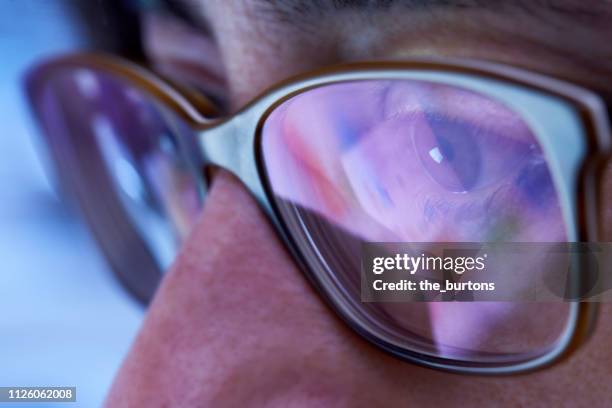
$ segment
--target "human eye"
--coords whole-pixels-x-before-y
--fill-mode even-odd
[[[491,131],[469,122],[452,118],[443,114],[429,113],[422,113],[423,124],[418,131],[411,132],[415,153],[428,176],[438,185],[449,192],[458,193],[467,193],[485,188],[499,182],[520,166],[531,157],[541,156],[541,151],[533,141],[526,141],[508,137],[500,132]]]
[[[351,151],[346,152],[343,161],[358,200],[370,215],[395,233],[395,239],[428,241],[449,240],[508,240],[529,239],[534,236],[534,226],[551,217],[561,219],[553,182],[545,156],[534,135],[521,118],[504,106],[491,107],[490,99],[461,90],[456,93],[440,92],[439,86],[424,86],[420,83],[420,88],[404,88],[402,92],[410,92],[406,100],[393,96],[394,106],[363,135]],[[552,234],[547,239],[556,239],[562,232],[549,230]],[[543,239],[542,233],[537,233],[538,239]]]

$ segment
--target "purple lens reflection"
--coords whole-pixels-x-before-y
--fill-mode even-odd
[[[279,213],[304,253],[311,253],[313,244],[320,259],[309,259],[310,266],[321,273],[328,271],[347,289],[356,304],[360,304],[360,243],[365,242],[554,242],[567,240],[557,194],[542,150],[537,139],[520,116],[503,104],[486,96],[449,85],[407,80],[347,82],[319,87],[290,98],[276,108],[265,121],[262,132],[262,151],[266,173]],[[444,357],[483,361],[494,356],[524,356],[540,354],[554,346],[567,324],[569,306],[564,304],[474,303],[432,303],[361,304],[364,312],[391,332],[399,333],[412,350]],[[527,290],[517,283],[516,291]]]
[[[116,77],[103,72],[85,68],[76,68],[62,71],[48,79],[35,102],[40,108],[40,115],[51,145],[56,149],[57,160],[70,162],[69,177],[74,179],[81,204],[89,207],[96,230],[112,229],[116,221],[128,222],[135,228],[162,270],[171,263],[182,240],[187,234],[201,207],[200,191],[189,149],[194,147],[185,144],[194,139],[186,126],[178,116],[160,106],[153,97]],[[121,214],[114,210],[116,204],[122,209]],[[99,203],[94,202],[97,195]]]
[[[89,114],[94,137],[119,191],[130,202],[145,206],[167,221],[177,239],[182,240],[187,234],[200,208],[200,201],[197,183],[192,165],[185,157],[189,157],[179,140],[180,134],[188,135],[183,139],[189,139],[187,128],[176,116],[159,108],[158,104],[149,96],[113,77],[88,70],[75,71],[74,78],[82,94],[87,88],[86,82],[96,81],[99,91],[90,103],[91,110]]]

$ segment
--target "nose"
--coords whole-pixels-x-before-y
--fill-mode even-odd
[[[352,394],[347,389],[356,389],[366,377],[357,375],[357,357],[373,351],[341,324],[320,299],[296,267],[259,208],[240,182],[228,172],[221,170],[215,174],[202,214],[156,294],[141,330],[114,384],[107,401],[107,406],[159,406],[161,398],[172,406],[216,406],[220,403],[235,407],[245,401],[265,403],[271,401],[301,401],[306,404],[313,398],[323,398],[331,405]]]

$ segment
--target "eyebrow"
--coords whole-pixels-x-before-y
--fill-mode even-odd
[[[254,0],[252,8],[257,16],[272,17],[280,23],[295,24],[299,25],[310,22],[319,17],[323,17],[350,10],[364,13],[386,11],[392,8],[399,7],[412,10],[425,10],[433,8],[451,7],[464,8],[478,7],[479,0]]]
[[[562,1],[556,2],[537,0],[496,0],[492,1],[480,0],[253,0],[254,8],[258,13],[275,13],[282,21],[293,22],[297,19],[307,20],[311,18],[345,10],[366,11],[383,11],[397,7],[415,11],[422,10],[428,11],[434,9],[493,9],[510,8],[518,10],[531,15],[536,9],[545,10],[552,13],[577,18],[593,19],[602,17],[600,7],[607,3],[597,5],[589,2]]]
[[[554,2],[547,0],[250,0],[252,10],[255,17],[261,17],[267,21],[282,25],[299,26],[308,26],[320,18],[350,10],[364,13],[371,12],[383,12],[393,8],[400,8],[404,11],[423,11],[427,12],[442,9],[454,9],[458,10],[475,9],[498,10],[505,13],[511,10],[532,17],[540,17],[544,11],[559,17],[572,18],[576,23],[585,24],[607,24],[609,18],[612,14],[612,3],[608,1],[598,1],[594,2],[565,0]],[[157,2],[167,11],[194,27],[209,32],[208,22],[194,16],[195,5],[204,0],[140,0]],[[542,22],[546,23],[546,19],[542,18]]]
[[[278,24],[289,25],[309,25],[319,17],[341,12],[345,10],[352,10],[364,12],[387,11],[393,7],[400,7],[408,11],[428,11],[438,9],[479,9],[507,11],[511,9],[520,13],[541,19],[543,23],[548,23],[547,19],[542,17],[542,11],[565,18],[570,18],[577,23],[598,25],[607,24],[612,14],[612,0],[592,2],[582,1],[562,0],[555,2],[548,0],[247,0],[251,2],[253,12],[257,17],[261,16]],[[167,11],[199,30],[209,32],[208,22],[195,17],[196,4],[204,0],[157,0]],[[612,121],[612,91],[596,91],[603,101]]]
[[[262,6],[271,6],[281,10],[288,10],[299,13],[317,13],[321,11],[328,11],[348,9],[365,10],[385,10],[393,6],[399,5],[415,9],[421,8],[440,7],[457,7],[461,8],[468,7],[481,6],[486,3],[479,2],[478,0],[254,0],[254,3],[258,3]]]

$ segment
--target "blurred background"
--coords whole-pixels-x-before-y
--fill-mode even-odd
[[[88,407],[99,406],[139,326],[144,313],[144,307],[130,297],[111,272],[80,219],[77,210],[55,195],[46,177],[39,149],[37,129],[30,120],[21,85],[21,78],[25,69],[45,56],[86,48],[118,48],[130,46],[130,36],[116,42],[125,34],[107,7],[113,2],[84,1],[56,0],[1,0],[0,5],[0,116],[0,155],[0,356],[0,386],[77,386],[77,403],[69,406]]]

